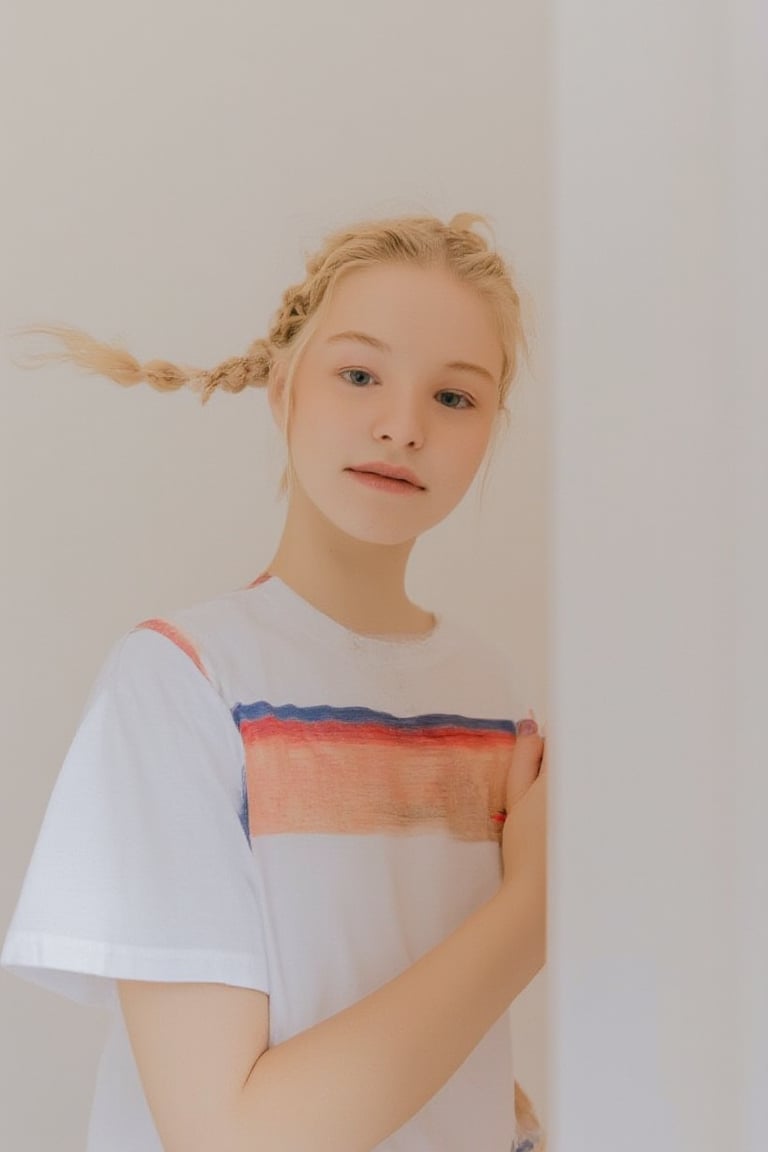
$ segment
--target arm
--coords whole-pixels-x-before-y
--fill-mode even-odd
[[[360,1001],[273,1048],[268,1048],[268,997],[262,993],[220,985],[119,982],[121,1004],[145,1092],[166,1152],[273,1152],[368,1152],[412,1117],[455,1072],[493,1024],[542,967],[545,959],[545,928],[538,888],[521,877],[504,885],[449,936],[408,969]]]
[[[144,1089],[166,1152],[307,1152],[368,1152],[412,1117],[440,1089],[544,964],[546,953],[546,751],[538,776],[519,799],[509,791],[502,849],[504,880],[498,891],[454,931],[407,970],[355,1004],[273,1048],[268,1048],[268,998],[264,993],[211,984],[119,982],[121,1001]],[[534,777],[545,747],[538,735],[519,736],[514,749],[510,780],[514,781],[527,763]]]

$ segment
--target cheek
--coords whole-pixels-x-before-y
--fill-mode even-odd
[[[462,498],[472,483],[483,462],[490,441],[484,430],[476,435],[456,442],[454,451],[446,454],[442,475],[441,488],[450,502],[455,502]]]
[[[479,466],[482,461],[489,443],[489,432],[486,425],[479,425],[469,433],[457,438],[453,452],[448,455],[452,462],[451,469],[454,473],[459,473],[463,475],[474,472]]]
[[[294,410],[290,433],[292,451],[296,460],[313,470],[328,468],[342,468],[347,462],[348,453],[343,446],[349,442],[348,418],[345,422],[340,413],[334,411],[333,406],[327,403],[309,402]]]
[[[312,435],[313,431],[326,436],[331,435],[340,428],[345,421],[349,422],[349,413],[343,414],[337,393],[331,388],[323,387],[322,384],[313,386],[312,382],[305,382],[300,394],[295,397],[294,420],[301,425],[303,435]]]

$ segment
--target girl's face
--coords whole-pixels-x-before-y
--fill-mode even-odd
[[[410,541],[445,518],[465,494],[486,454],[498,409],[498,384],[502,367],[502,349],[490,308],[477,292],[442,269],[386,264],[349,271],[338,281],[324,317],[306,347],[293,380],[293,407],[289,431],[294,477],[308,501],[342,532],[367,543],[392,545]],[[390,490],[361,481],[351,470],[377,461],[412,470],[420,485]],[[276,419],[282,427],[284,396],[279,383],[270,390],[270,402]]]

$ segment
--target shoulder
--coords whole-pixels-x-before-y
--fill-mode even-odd
[[[138,622],[115,640],[93,682],[80,719],[75,756],[81,760],[123,765],[126,774],[133,775],[144,770],[153,778],[159,756],[165,767],[162,778],[171,780],[170,761],[185,761],[189,773],[198,762],[204,775],[212,765],[219,766],[233,793],[238,793],[242,748],[230,701],[219,686],[219,664],[200,641],[194,618],[186,619],[187,609],[161,617],[152,617]]]
[[[202,679],[227,702],[241,690],[243,669],[256,678],[274,641],[270,628],[269,608],[258,587],[246,586],[142,619],[133,624],[114,644],[106,665],[114,669],[119,667],[123,676],[147,676],[170,682],[180,680],[193,685]]]

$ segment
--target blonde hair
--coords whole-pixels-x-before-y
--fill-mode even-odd
[[[440,267],[454,274],[460,281],[474,287],[489,304],[497,324],[503,356],[498,398],[500,412],[509,417],[504,403],[517,373],[521,355],[528,359],[529,350],[521,316],[520,298],[504,260],[472,228],[479,221],[493,233],[487,219],[480,214],[458,213],[446,224],[432,216],[408,216],[364,221],[328,234],[321,248],[306,260],[306,279],[286,289],[266,337],[255,339],[243,355],[228,358],[212,369],[200,369],[156,359],[141,363],[125,349],[96,340],[78,328],[47,325],[25,326],[17,332],[48,335],[59,340],[64,350],[31,355],[25,366],[31,367],[50,360],[69,360],[88,372],[107,377],[126,387],[145,381],[159,391],[173,391],[187,386],[200,393],[204,405],[216,390],[239,392],[248,387],[265,387],[277,365],[286,366],[286,416],[283,435],[288,446],[293,379],[303,351],[318,326],[339,278],[348,271],[384,263],[411,264],[425,268]],[[290,456],[280,482],[280,496],[286,492],[291,471]]]

